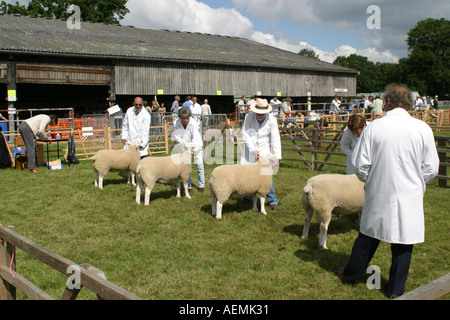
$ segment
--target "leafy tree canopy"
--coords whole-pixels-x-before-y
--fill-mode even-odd
[[[319,60],[319,55],[315,53],[315,51],[311,49],[305,48],[301,50],[300,49],[299,55],[309,57],[314,59]]]
[[[20,5],[18,1],[14,4],[8,4],[4,1],[1,2],[0,7],[0,14],[16,14],[55,19],[66,19],[73,13],[68,13],[67,10],[70,5],[75,5],[80,7],[81,21],[86,21],[111,24],[118,24],[119,22],[130,11],[126,7],[127,0],[72,0],[68,1],[58,0],[32,0],[26,5]]]

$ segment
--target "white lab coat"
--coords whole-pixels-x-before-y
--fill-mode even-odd
[[[180,152],[182,147],[194,147],[193,150],[195,153],[195,164],[203,164],[203,146],[202,137],[200,133],[197,121],[191,117],[190,117],[186,128],[184,128],[179,117],[175,120],[173,125],[174,129],[172,140],[176,140],[179,145],[176,150]]]
[[[281,141],[277,121],[271,113],[267,114],[260,128],[255,112],[251,112],[246,115],[242,131],[242,136],[245,143],[244,151],[241,156],[240,164],[249,164],[254,163],[258,160],[254,156],[254,151],[259,151],[261,156],[267,155],[272,153],[277,159],[281,160],[282,157],[281,152]]]
[[[352,163],[352,159],[353,151],[358,141],[358,137],[353,134],[348,128],[345,128],[342,136],[340,142],[341,149],[347,157],[346,167],[346,171],[347,175],[350,175],[355,173],[356,172],[356,168],[354,167]]]
[[[130,107],[127,111],[123,119],[122,130],[122,139],[126,140],[127,142],[131,142],[136,139],[141,138],[140,153],[141,156],[147,156],[148,154],[149,131],[151,119],[150,115],[143,107],[137,116],[135,107]],[[128,145],[125,145],[124,149],[128,149]]]
[[[389,243],[406,244],[420,243],[424,241],[424,221],[423,198],[427,183],[437,175],[439,162],[435,141],[431,128],[423,121],[413,118],[403,108],[396,108],[386,113],[383,118],[375,120],[363,132],[353,153],[352,163],[356,168],[356,174],[365,184],[365,202],[361,217],[360,232],[366,235]]]

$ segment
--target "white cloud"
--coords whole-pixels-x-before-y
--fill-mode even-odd
[[[251,33],[253,27],[253,23],[235,9],[226,9],[224,8],[214,9],[203,3],[195,0],[175,0],[171,1],[151,0],[129,0],[127,6],[130,11],[121,22],[122,25],[131,25],[144,28],[176,30],[234,36],[248,37]]]
[[[153,0],[129,0],[127,6],[130,11],[121,22],[122,25],[132,25],[136,27],[158,29],[165,29],[244,37],[265,44],[296,53],[305,48],[309,48],[315,51],[321,60],[328,62],[333,62],[337,56],[347,56],[353,53],[365,56],[371,61],[390,62],[395,62],[399,59],[390,50],[380,50],[382,38],[379,32],[376,38],[366,42],[367,48],[363,49],[356,49],[349,45],[342,45],[330,52],[311,45],[301,40],[294,40],[285,35],[279,33],[275,34],[262,32],[256,29],[251,20],[236,9],[221,8],[215,9],[198,0],[173,0],[169,1]],[[341,4],[337,6],[335,1],[327,0],[317,1],[327,5],[318,12],[316,1],[306,0],[280,0],[276,1],[268,0],[232,0],[236,8],[251,11],[252,15],[273,23],[282,20],[300,24],[317,25],[321,27],[330,27],[349,28],[353,19],[348,19],[348,8],[355,7],[354,3],[350,4]],[[334,20],[328,20],[330,13],[334,11]],[[267,8],[270,8],[270,14],[267,13]],[[342,0],[346,2],[351,0]]]

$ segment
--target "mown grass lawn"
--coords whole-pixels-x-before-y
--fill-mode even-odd
[[[327,239],[328,251],[318,248],[318,223],[313,219],[309,239],[301,239],[304,215],[301,205],[301,191],[308,178],[319,173],[310,171],[300,164],[283,164],[274,179],[280,204],[278,212],[269,209],[267,217],[251,210],[251,205],[231,200],[224,205],[222,221],[211,217],[211,204],[208,187],[202,195],[194,188],[191,199],[175,198],[176,190],[174,186],[157,185],[152,192],[150,206],[135,205],[135,188],[126,184],[126,177],[120,173],[109,173],[105,179],[103,192],[93,186],[94,175],[90,161],[82,161],[79,165],[65,166],[63,170],[49,171],[43,168],[41,173],[35,174],[13,169],[0,170],[3,191],[0,218],[0,225],[14,225],[17,232],[44,247],[76,263],[88,263],[104,271],[108,280],[144,299],[155,300],[193,299],[206,300],[236,300],[385,299],[381,290],[368,290],[365,284],[368,275],[362,277],[360,284],[355,287],[343,285],[333,273],[336,268],[346,264],[357,234],[356,215],[336,217],[331,222]],[[448,273],[449,265],[448,232],[449,190],[429,187],[425,196],[426,228],[426,242],[415,246],[406,292]],[[17,271],[55,298],[60,298],[66,284],[66,277],[17,250]],[[380,266],[382,274],[382,286],[387,280],[390,263],[390,246],[381,244],[371,264]],[[94,294],[85,289],[81,291],[78,299],[96,299]],[[344,173],[345,169],[325,167],[326,172]],[[214,166],[205,165],[207,179]],[[195,187],[197,180],[195,166],[192,177]],[[27,299],[23,294],[18,293],[18,299]]]

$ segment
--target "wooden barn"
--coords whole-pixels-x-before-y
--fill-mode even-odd
[[[235,96],[244,95],[257,95],[268,98],[278,95],[295,99],[304,99],[309,94],[314,98],[332,97],[337,93],[344,96],[354,96],[356,92],[356,81],[357,71],[310,58],[242,38],[176,31],[143,29],[124,26],[82,22],[80,29],[71,29],[66,21],[22,16],[0,15],[0,91],[3,95],[0,101],[0,111],[9,107],[22,108],[74,108],[76,114],[104,112],[109,106],[108,99],[113,99],[125,109],[130,106],[135,96],[141,96],[146,100],[152,100],[154,95],[158,95],[158,101],[170,106],[175,95],[180,95],[183,102],[185,95],[196,95],[199,99],[208,98],[214,113],[229,113],[234,111]],[[7,101],[8,90],[15,90],[16,101]]]

